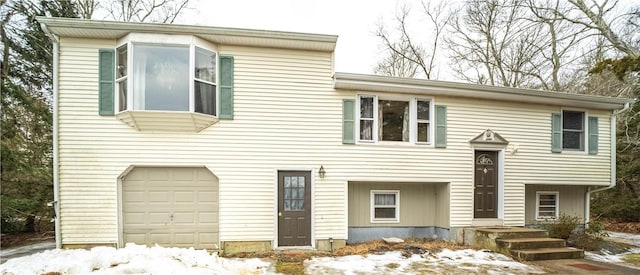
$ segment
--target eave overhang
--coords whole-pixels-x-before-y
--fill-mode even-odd
[[[462,97],[467,98],[532,103],[582,108],[610,110],[622,109],[625,104],[635,102],[635,100],[623,98],[618,98],[566,93],[527,89],[452,82],[431,80],[412,79],[372,75],[345,73],[334,73],[334,88],[338,89],[369,92],[381,92],[441,96]]]
[[[93,38],[100,39],[119,39],[130,33],[176,34],[185,35],[193,35],[217,44],[292,49],[332,52],[336,49],[337,35],[314,34],[276,31],[231,28],[155,23],[142,23],[111,21],[87,20],[82,19],[47,17],[35,17],[50,33],[63,37]]]

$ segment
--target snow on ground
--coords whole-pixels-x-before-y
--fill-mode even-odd
[[[23,257],[8,260],[5,264],[0,265],[0,274],[6,275],[41,274],[52,272],[58,272],[62,274],[206,274],[274,274],[272,264],[258,259],[228,259],[210,255],[206,250],[200,250],[180,248],[147,247],[143,245],[127,244],[125,248],[119,249],[108,247],[96,247],[90,250],[77,249],[69,250],[50,250]]]
[[[4,275],[57,273],[64,274],[242,274],[275,274],[273,263],[263,261],[259,259],[232,259],[222,258],[202,250],[179,248],[147,247],[143,245],[127,244],[125,248],[119,249],[108,247],[96,247],[90,250],[77,249],[69,250],[53,249],[23,257],[11,259],[0,267],[0,274]],[[305,261],[305,273],[310,274],[439,274],[445,273],[484,274],[532,274],[544,272],[538,268],[517,262],[501,254],[491,252],[468,249],[462,250],[452,250],[444,249],[438,253],[427,251],[420,254],[412,254],[405,251],[393,251],[380,254],[359,255],[339,257],[318,257]]]
[[[627,244],[633,246],[622,253],[616,253],[603,249],[597,252],[585,252],[585,258],[591,260],[603,262],[616,263],[625,263],[624,258],[629,254],[640,254],[640,235],[638,234],[623,233],[617,232],[606,232],[609,236],[605,238],[610,241]],[[627,264],[623,264],[630,267],[637,268],[639,267]]]
[[[619,242],[625,243],[633,246],[640,247],[640,234],[634,234],[617,232],[613,232],[607,231],[608,236],[607,239],[610,239],[614,241]]]
[[[367,274],[371,273],[394,274],[433,274],[452,273],[461,272],[465,274],[473,273],[484,274],[520,274],[524,273],[535,274],[545,273],[541,269],[516,262],[504,255],[491,252],[468,249],[455,251],[444,249],[440,252],[436,253],[427,252],[423,254],[414,254],[407,258],[399,251],[387,252],[383,254],[372,254],[365,256],[323,257],[315,258],[305,261],[305,273],[310,274]]]

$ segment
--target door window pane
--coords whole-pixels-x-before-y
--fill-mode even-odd
[[[283,185],[284,193],[284,211],[304,211],[305,189],[305,177],[295,177],[285,176]]]

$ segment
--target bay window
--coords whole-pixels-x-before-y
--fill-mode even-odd
[[[117,49],[116,58],[117,69],[116,76],[117,101],[118,111],[135,110],[176,111],[194,112],[216,116],[217,55],[214,51],[192,44],[181,45],[150,43],[139,43],[134,41],[125,44]]]

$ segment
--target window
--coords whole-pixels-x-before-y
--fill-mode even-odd
[[[388,222],[399,223],[399,190],[371,190],[371,223],[380,222]]]
[[[558,211],[559,211],[559,192],[539,191],[541,192],[536,192],[536,219],[538,220],[553,219],[557,219],[559,215]]]
[[[585,113],[577,111],[562,111],[562,148],[572,150],[584,151],[585,137]]]
[[[391,99],[381,98],[371,95],[360,95],[358,100],[360,110],[358,120],[359,133],[358,136],[360,142],[400,142],[426,144],[431,144],[432,134],[431,120],[432,114],[431,100],[414,98],[399,99],[395,98]]]
[[[118,104],[118,111],[133,110],[151,110],[196,112],[216,116],[216,77],[217,54],[213,51],[192,44],[178,45],[149,44],[133,42],[129,42],[117,49],[117,63],[116,81]]]
[[[429,135],[431,126],[430,125],[430,101],[421,100],[417,100],[417,142],[424,143],[430,143]]]

